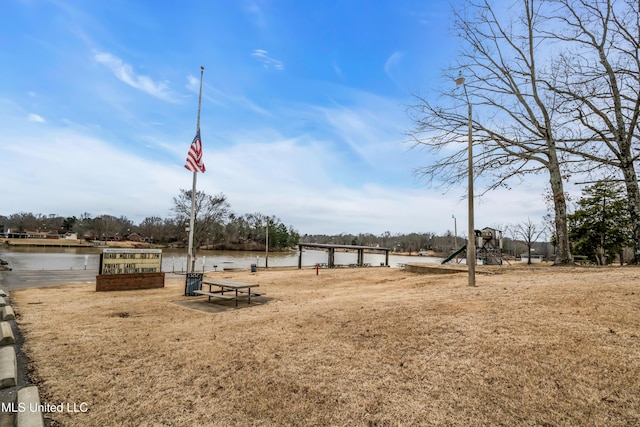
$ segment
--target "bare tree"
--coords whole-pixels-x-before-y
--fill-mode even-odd
[[[532,222],[529,217],[525,222],[515,225],[511,230],[515,239],[523,241],[527,248],[528,258],[527,264],[531,264],[531,259],[532,247],[534,243],[536,243],[539,238],[543,236],[545,231],[543,227],[536,224]]]
[[[216,234],[222,236],[222,228],[229,213],[230,207],[224,194],[210,195],[201,191],[196,191],[195,204],[194,238],[193,243],[194,254],[197,249],[208,239],[214,240]],[[174,205],[172,209],[175,215],[176,222],[179,224],[188,224],[191,213],[191,190],[181,189],[179,196],[173,198]]]
[[[160,241],[163,237],[163,222],[162,218],[155,216],[150,216],[152,217],[147,217],[140,223],[139,228],[145,237],[150,239],[154,242]]]
[[[564,151],[587,160],[586,167],[617,170],[626,186],[627,204],[633,226],[634,263],[639,263],[640,239],[640,192],[635,166],[639,155],[638,138],[640,111],[640,16],[640,5],[637,0],[552,0],[557,7],[549,17],[550,21],[555,23],[553,32],[547,32],[548,37],[557,41],[564,47],[556,59],[554,80],[546,82],[548,90],[558,94],[564,102],[565,113],[575,117],[574,126],[575,136],[563,146]]]
[[[515,13],[516,18],[502,22],[488,0],[481,0],[477,3],[468,0],[462,8],[454,11],[455,22],[454,28],[463,43],[458,66],[444,71],[452,83],[458,71],[464,69],[471,102],[485,117],[474,117],[472,124],[474,143],[477,148],[473,161],[474,175],[485,179],[485,191],[509,184],[514,179],[522,179],[526,174],[546,173],[553,196],[555,232],[558,240],[555,264],[572,263],[568,239],[567,212],[560,153],[557,146],[557,133],[564,129],[564,116],[556,114],[558,105],[555,94],[540,79],[541,45],[545,40],[537,29],[543,24],[538,5],[534,0],[525,0],[516,4],[522,9],[508,11]],[[416,95],[418,103],[408,109],[416,126],[408,135],[419,146],[426,146],[431,153],[442,156],[418,172],[431,181],[439,181],[451,184],[461,182],[466,175],[466,145],[468,116],[449,105],[463,105],[467,102],[461,92],[442,91],[443,105],[435,105]]]
[[[23,212],[18,213],[9,215],[8,220],[8,224],[10,228],[14,231],[23,232],[29,229],[36,229],[41,225],[42,221],[31,213]]]

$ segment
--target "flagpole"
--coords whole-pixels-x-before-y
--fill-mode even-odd
[[[193,249],[194,232],[195,214],[196,182],[197,184],[197,172],[193,170],[193,179],[191,197],[191,209],[189,231],[187,270],[187,273],[191,273],[195,271],[195,259]],[[199,134],[200,126],[201,100],[202,98],[202,86],[204,66],[200,66],[201,72],[199,96],[196,134]]]

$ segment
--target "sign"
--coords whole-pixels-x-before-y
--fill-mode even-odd
[[[136,274],[157,273],[161,273],[162,249],[133,249],[105,248],[100,256],[100,262],[99,275],[126,274]]]

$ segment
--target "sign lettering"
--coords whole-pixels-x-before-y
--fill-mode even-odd
[[[103,275],[112,274],[131,274],[160,273],[161,269],[162,253],[161,249],[126,249],[106,248],[101,255],[100,262],[100,269],[99,274]]]

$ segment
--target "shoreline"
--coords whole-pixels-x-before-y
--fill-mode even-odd
[[[0,239],[0,244],[4,246],[25,247],[97,247],[93,242],[89,242],[78,240],[56,239],[48,239],[30,238],[26,239],[6,238]]]
[[[93,241],[89,242],[78,240],[54,239],[27,239],[1,238],[0,245],[15,247],[47,247],[90,248],[134,248],[145,249],[158,248],[162,249],[171,247],[165,245],[161,245],[143,242],[123,241]],[[390,254],[400,256],[407,256],[419,258],[445,258],[447,254],[429,250],[425,251],[397,252],[390,252]],[[201,247],[197,251],[214,251],[218,250],[237,251],[243,251],[261,253],[265,252],[264,248],[258,249],[250,249],[244,248],[240,249],[232,248],[209,248]],[[270,253],[279,253],[295,251],[292,247],[278,250],[274,249],[269,250]],[[338,253],[343,251],[337,248]]]

